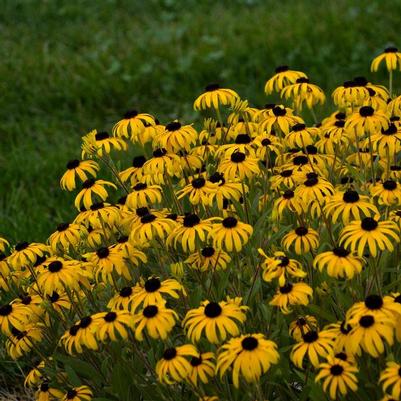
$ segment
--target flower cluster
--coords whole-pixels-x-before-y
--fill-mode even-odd
[[[202,128],[176,120],[163,124],[152,115],[131,110],[109,132],[93,130],[82,138],[81,158],[70,160],[60,181],[61,189],[75,192],[76,218],[59,224],[45,243],[20,242],[14,245],[0,238],[0,322],[1,344],[12,359],[25,358],[33,367],[26,375],[25,386],[35,389],[36,400],[129,400],[137,393],[150,400],[197,399],[205,401],[229,400],[338,399],[354,394],[359,399],[401,400],[400,344],[401,340],[400,248],[401,232],[401,97],[393,96],[393,71],[401,65],[401,53],[390,47],[372,62],[373,72],[384,62],[390,74],[389,89],[359,76],[333,90],[332,97],[336,110],[317,123],[314,109],[327,100],[323,90],[309,80],[306,74],[281,65],[266,83],[265,94],[278,93],[284,104],[269,103],[260,108],[252,107],[234,91],[211,83],[193,104],[204,117]],[[124,166],[126,153],[132,156],[132,165]]]

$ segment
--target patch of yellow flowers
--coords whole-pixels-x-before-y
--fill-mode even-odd
[[[34,388],[36,400],[196,400],[209,401],[310,399],[401,400],[401,305],[400,282],[401,175],[401,97],[393,94],[393,71],[401,67],[401,52],[389,47],[371,63],[374,72],[384,63],[389,72],[389,87],[370,82],[362,76],[346,82],[331,93],[336,110],[317,122],[314,108],[326,102],[326,94],[303,73],[280,65],[265,86],[266,95],[277,93],[285,104],[270,104],[256,109],[233,90],[211,83],[193,104],[204,117],[203,127],[174,120],[164,125],[151,115],[130,109],[110,132],[93,130],[82,138],[81,159],[70,160],[60,182],[62,189],[76,192],[74,221],[60,223],[45,243],[20,242],[13,245],[0,237],[0,323],[1,345],[12,360],[25,360],[32,368],[26,372],[25,386]],[[132,165],[121,168],[124,152],[132,156]]]

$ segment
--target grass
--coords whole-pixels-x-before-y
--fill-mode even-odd
[[[79,156],[80,137],[93,128],[109,129],[125,110],[132,107],[155,114],[163,123],[177,117],[191,123],[196,118],[191,103],[207,83],[218,81],[234,89],[257,105],[266,103],[262,86],[277,64],[286,64],[305,71],[313,81],[328,90],[357,75],[364,75],[386,83],[384,73],[373,78],[369,72],[369,61],[388,44],[399,44],[398,17],[401,13],[401,3],[390,0],[314,0],[294,1],[258,0],[228,1],[166,0],[162,1],[86,0],[51,1],[29,0],[3,0],[0,17],[1,43],[0,83],[0,233],[13,240],[44,241],[59,222],[74,216],[73,195],[60,191],[58,182],[67,160]]]

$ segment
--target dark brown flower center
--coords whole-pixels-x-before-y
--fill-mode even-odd
[[[247,336],[249,337],[245,337],[241,342],[242,347],[244,350],[251,351],[257,348],[258,346],[258,340],[255,338],[251,336]]]
[[[359,321],[360,326],[364,328],[368,328],[374,325],[375,321],[373,316],[371,315],[364,315],[366,316],[362,316]]]
[[[223,227],[230,229],[236,227],[238,223],[238,220],[236,218],[232,217],[226,217],[222,222]]]
[[[155,305],[147,305],[143,310],[143,316],[145,316],[147,318],[152,318],[156,316],[158,312],[158,307]]]
[[[215,318],[221,315],[222,311],[222,309],[220,305],[216,302],[210,302],[205,306],[204,313],[207,317],[211,318]]]
[[[66,164],[66,168],[69,170],[72,170],[76,168],[80,165],[80,161],[77,159],[72,160],[68,161],[67,166]]]
[[[243,161],[246,159],[246,155],[244,153],[240,152],[234,152],[231,156],[230,158],[232,162],[237,163],[245,162]]]
[[[358,202],[360,198],[358,193],[356,191],[352,190],[347,190],[343,195],[343,201],[347,203],[354,203]]]
[[[367,217],[363,219],[361,225],[362,229],[366,231],[371,231],[375,230],[378,226],[378,222],[372,218],[371,217]]]
[[[344,370],[344,368],[340,365],[336,364],[336,365],[331,366],[330,371],[333,376],[338,376],[342,374]]]
[[[48,270],[52,273],[56,273],[60,271],[63,267],[63,265],[61,261],[52,261],[48,266]]]
[[[310,331],[302,335],[304,343],[312,343],[318,340],[319,337],[317,332],[315,331]]]
[[[161,284],[160,280],[156,277],[152,277],[145,282],[144,287],[146,291],[146,292],[151,293],[155,292],[160,289],[161,285]]]
[[[171,132],[179,130],[181,127],[181,123],[178,122],[178,121],[175,121],[168,123],[165,128],[167,129],[166,130]]]
[[[368,106],[362,106],[359,111],[359,114],[363,117],[368,117],[373,116],[374,112],[374,109],[372,107]]]
[[[177,350],[174,348],[169,348],[165,350],[163,354],[163,359],[168,361],[173,359],[175,358],[177,354]]]
[[[212,247],[206,247],[204,248],[203,248],[201,252],[202,256],[207,257],[212,257],[215,253],[215,249]]]
[[[200,218],[195,214],[189,214],[184,217],[183,226],[188,228],[193,227],[198,224],[200,223]]]
[[[110,137],[110,135],[106,132],[98,132],[95,136],[96,141],[98,141],[106,139]]]
[[[107,258],[109,256],[110,252],[108,248],[106,247],[100,247],[102,248],[98,249],[96,253],[99,258],[100,259]]]
[[[372,310],[376,310],[381,308],[383,305],[383,300],[381,296],[375,294],[371,294],[365,298],[365,305],[368,309]]]

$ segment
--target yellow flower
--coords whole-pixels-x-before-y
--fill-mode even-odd
[[[371,71],[375,72],[378,71],[380,64],[384,61],[386,65],[387,70],[390,71],[396,70],[397,68],[401,69],[401,54],[396,47],[389,47],[384,50],[384,52],[375,58],[373,60],[371,64]]]
[[[239,97],[237,93],[233,90],[224,88],[220,88],[219,84],[210,84],[205,87],[205,92],[196,99],[194,103],[194,109],[199,111],[200,110],[205,110],[211,108],[218,110],[221,105],[226,106],[232,106]]]

